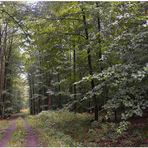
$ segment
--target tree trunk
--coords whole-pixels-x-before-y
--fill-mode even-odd
[[[92,66],[91,53],[90,48],[88,48],[87,51],[88,56],[88,60],[89,74],[92,75],[93,75],[93,70]],[[89,41],[88,30],[86,19],[85,13],[83,9],[82,7],[82,10],[83,20],[85,32],[86,40]],[[95,111],[94,110],[95,114],[95,120],[98,120],[98,108],[96,95],[94,93],[93,98],[94,104],[95,104],[94,109]],[[92,78],[91,83],[91,89],[93,90],[95,86],[94,80]]]
[[[2,82],[3,86],[3,90],[7,91],[5,90],[7,89],[6,86],[7,80],[6,82],[7,76],[6,78],[7,74],[7,70],[6,72],[7,68],[6,70],[7,66],[6,55],[7,41],[7,28],[8,24],[6,22],[4,30],[4,34],[3,49],[3,53],[2,58],[3,56],[2,61],[2,63],[3,67],[2,65],[3,75],[3,84]],[[7,95],[3,94],[2,97],[3,106],[2,107],[2,118],[6,117],[5,116],[5,96]]]
[[[58,87],[58,91],[60,94],[59,94],[58,107],[61,108],[62,107],[62,103],[61,100],[62,102],[61,98],[62,100],[61,96],[61,89],[60,80],[60,76],[59,71],[57,75],[59,84]]]
[[[74,80],[74,84],[76,81],[76,50],[74,46],[73,53],[73,68]],[[76,96],[77,90],[76,89],[76,85],[75,83],[73,87],[74,91],[74,100],[76,100]]]
[[[2,87],[3,89],[2,84],[2,57],[3,59],[2,54],[2,30],[0,27],[0,118],[2,115],[2,92],[3,90]]]

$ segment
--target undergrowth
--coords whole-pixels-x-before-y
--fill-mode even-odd
[[[87,131],[88,126],[89,128],[89,124],[90,116],[87,114],[77,114],[68,112],[58,111],[52,111],[48,112],[43,112],[40,114],[34,117],[35,116],[30,116],[29,118],[30,124],[38,130],[40,134],[41,139],[49,146],[81,146],[81,139],[83,139]]]
[[[92,118],[91,114],[83,113],[84,114],[75,113],[64,111],[44,111],[39,114],[39,115],[34,116],[30,116],[29,115],[28,120],[31,126],[37,130],[39,134],[40,140],[48,146],[52,147],[52,146],[56,147],[56,146],[60,147],[61,146],[65,147],[72,146],[90,146],[88,147],[97,146],[95,147],[102,146],[134,146],[138,146],[140,141],[144,140],[142,138],[142,131],[135,135],[135,131],[129,130],[131,129],[124,131],[122,134],[116,131],[119,126],[120,125],[116,123],[102,122],[91,122]]]

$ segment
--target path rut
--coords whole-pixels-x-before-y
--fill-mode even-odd
[[[25,147],[39,147],[40,145],[39,146],[39,141],[38,137],[36,133],[31,127],[28,123],[26,119],[24,119],[25,124],[25,128],[27,132],[26,142]]]

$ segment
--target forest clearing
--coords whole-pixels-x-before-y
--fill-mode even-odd
[[[0,6],[0,147],[111,147],[115,146],[124,147],[148,147],[148,2],[132,2],[128,1],[124,2],[111,2],[95,1],[90,2],[82,1],[64,2],[37,1],[31,2],[27,1],[15,2],[0,1]]]

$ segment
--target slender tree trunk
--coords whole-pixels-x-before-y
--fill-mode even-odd
[[[34,74],[32,74],[32,97],[34,97],[35,92],[34,85]],[[32,99],[32,112],[34,116],[35,113],[35,98],[30,98]]]
[[[97,20],[97,26],[99,35],[98,36],[99,49],[99,53],[98,56],[100,60],[102,57],[101,44],[101,37],[100,32],[101,34],[100,30],[101,31],[100,18],[98,15]],[[104,69],[103,68],[99,62],[99,66],[100,72]],[[96,3],[96,7],[98,8],[99,7],[99,3],[97,1]]]
[[[6,78],[7,74],[7,70],[6,72],[8,65],[7,67],[8,64],[6,60],[6,56],[7,42],[7,30],[8,24],[6,23],[5,25],[4,34],[3,49],[3,60],[2,65],[3,63],[3,69],[2,67],[3,71],[3,90],[7,90],[6,86],[7,87],[6,85],[7,83],[7,76]],[[2,109],[3,107],[2,112],[2,118],[6,117],[5,116],[5,100],[6,94],[3,94],[2,97],[3,106]]]
[[[71,82],[69,86],[69,91],[72,95],[73,91],[73,84],[72,86],[73,82],[72,79],[73,71],[71,69],[70,76],[70,82]],[[72,52],[70,48],[70,56],[69,57],[70,65],[71,67],[73,63],[72,58]]]
[[[76,81],[76,50],[74,45],[73,52],[73,78],[74,76],[73,83],[77,82]],[[76,95],[77,91],[76,88],[76,84],[73,84],[73,88],[74,100],[76,100]],[[76,114],[77,108],[77,101],[74,105],[74,110]]]
[[[58,92],[61,94],[59,94],[58,107],[61,108],[62,107],[62,103],[61,100],[62,102],[61,93],[61,86],[59,83],[58,88]],[[60,83],[60,76],[59,71],[57,75],[58,81]]]
[[[76,82],[76,50],[74,46],[73,53],[73,70],[74,78],[74,82]],[[76,85],[75,83],[73,87],[74,91],[74,100],[76,100],[76,96],[77,90],[76,89]]]
[[[99,24],[101,24],[100,20],[100,16],[97,16],[97,27],[99,35],[98,36],[99,49],[98,58],[101,59],[102,57],[101,44],[101,25]],[[100,62],[100,59],[98,64],[99,66],[99,72],[102,72],[103,70],[103,68]],[[98,9],[99,5],[99,2],[96,2],[96,6]],[[101,108],[101,105],[99,105],[98,110],[102,109]]]
[[[82,7],[82,10],[83,20],[85,32],[86,40],[89,41],[88,29],[86,19],[85,13],[83,9]],[[91,53],[90,48],[88,48],[87,51],[88,56],[88,60],[89,74],[92,75],[93,75],[93,70],[92,66]],[[94,105],[95,109],[94,107],[95,113],[95,120],[98,120],[98,108],[96,95],[94,93],[93,98],[93,99],[95,106]],[[95,85],[93,78],[91,81],[91,85],[92,91],[94,89]]]
[[[117,110],[115,110],[114,113],[114,121],[117,122],[118,121],[117,116]]]
[[[31,100],[32,96],[32,92],[31,79],[30,74],[28,74],[28,78],[29,88],[29,110],[31,115],[32,113],[32,101]]]
[[[0,118],[2,114],[2,109],[1,111],[2,105],[2,74],[1,76],[2,72],[2,65],[1,61],[2,57],[2,35],[1,26],[0,29]]]

